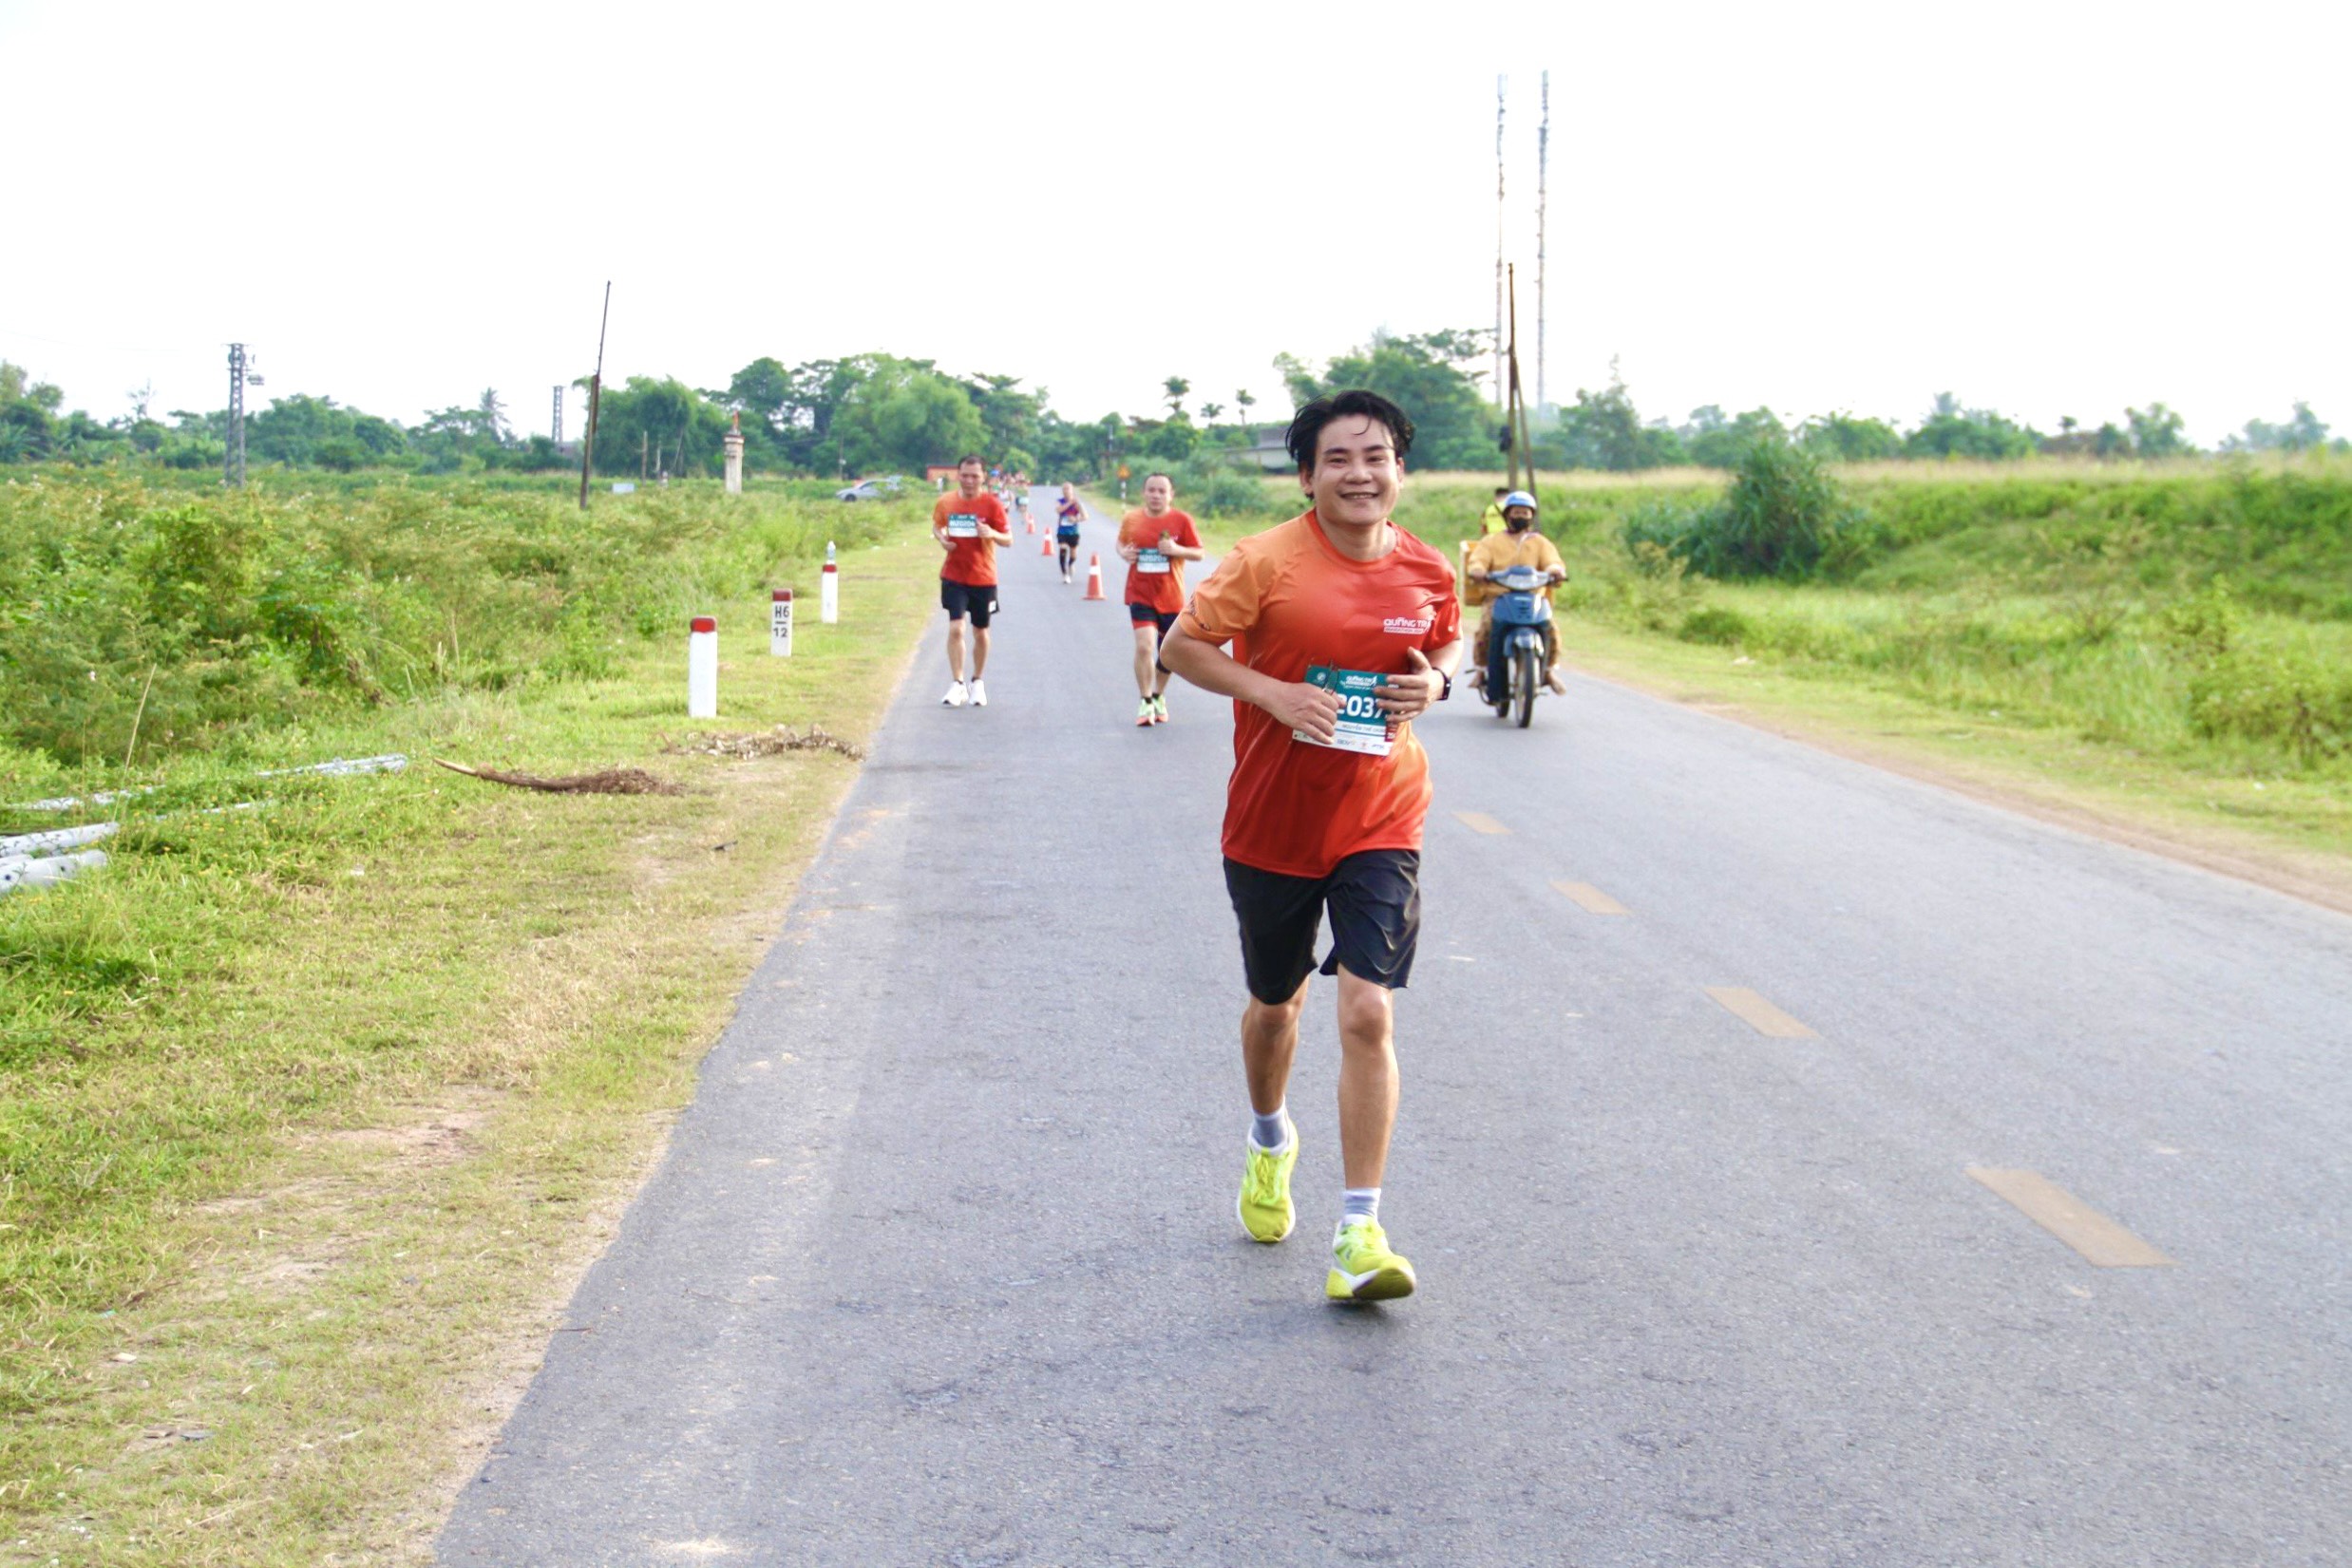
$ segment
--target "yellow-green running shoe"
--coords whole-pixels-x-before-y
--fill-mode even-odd
[[[1395,1299],[1412,1294],[1417,1281],[1410,1261],[1389,1249],[1384,1230],[1375,1221],[1359,1219],[1339,1226],[1333,1244],[1334,1265],[1327,1276],[1326,1294],[1331,1300],[1361,1302]]]
[[[1274,1152],[1261,1148],[1253,1139],[1247,1140],[1244,1173],[1237,1201],[1239,1220],[1252,1239],[1263,1243],[1280,1242],[1289,1235],[1295,1223],[1295,1212],[1289,1190],[1291,1175],[1298,1157],[1299,1142],[1298,1132],[1285,1114],[1286,1142],[1282,1149]]]

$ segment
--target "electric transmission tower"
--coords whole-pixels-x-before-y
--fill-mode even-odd
[[[1494,377],[1492,386],[1497,407],[1502,407],[1505,400],[1504,372],[1505,349],[1505,109],[1507,76],[1497,75],[1496,153],[1497,157],[1497,245],[1495,266]]]
[[[1542,73],[1539,136],[1539,174],[1537,225],[1537,317],[1535,379],[1536,383],[1536,408],[1539,416],[1547,406],[1546,385],[1546,227],[1547,186],[1548,112],[1548,70]]]
[[[224,487],[243,487],[246,476],[246,458],[244,433],[245,390],[247,384],[261,385],[261,377],[249,374],[251,364],[244,343],[234,343],[229,346],[229,389],[228,425],[224,456]]]

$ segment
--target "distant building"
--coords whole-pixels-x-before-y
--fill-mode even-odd
[[[944,490],[949,482],[956,480],[958,470],[955,465],[933,464],[926,467],[925,476],[927,481],[934,483],[935,489]]]
[[[1265,472],[1291,472],[1296,466],[1285,445],[1286,426],[1277,425],[1260,432],[1254,444],[1247,449],[1249,457]]]

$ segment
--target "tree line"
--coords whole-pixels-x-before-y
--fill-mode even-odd
[[[1249,467],[1280,418],[1258,419],[1250,391],[1194,402],[1185,377],[1165,378],[1161,408],[1072,422],[1017,375],[949,373],[933,361],[875,352],[791,365],[765,355],[739,368],[725,387],[697,388],[670,376],[635,376],[602,390],[595,465],[600,476],[716,475],[730,426],[739,419],[751,470],[837,476],[917,471],[974,450],[1040,476],[1107,478],[1125,463]],[[2156,401],[2093,426],[2067,417],[2053,433],[1941,392],[1914,425],[1838,411],[1790,424],[1766,406],[1734,414],[1709,404],[1678,422],[1643,416],[1614,368],[1609,386],[1537,414],[1531,428],[1537,464],[1547,469],[1635,470],[1688,465],[1731,469],[1760,441],[1797,446],[1825,461],[2021,459],[2039,454],[2148,459],[2195,455],[2178,413]],[[486,389],[470,405],[452,405],[408,425],[313,394],[279,397],[245,419],[248,463],[332,470],[556,471],[578,465],[578,446],[514,431],[500,394]],[[1343,387],[1370,387],[1403,406],[1418,424],[1414,459],[1423,469],[1500,468],[1502,428],[1480,383],[1492,334],[1477,329],[1403,335],[1382,333],[1315,367],[1285,351],[1273,361],[1294,404]],[[0,462],[145,463],[190,470],[219,466],[230,433],[226,410],[150,413],[145,392],[133,393],[130,413],[108,421],[64,409],[61,389],[0,361]],[[2300,401],[2283,423],[2249,420],[2220,452],[2348,448]],[[577,429],[587,424],[586,378],[572,409]]]

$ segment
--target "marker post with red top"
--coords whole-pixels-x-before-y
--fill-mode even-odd
[[[827,541],[821,581],[821,624],[835,625],[839,618],[839,580],[835,546],[832,541]]]
[[[771,657],[789,657],[792,652],[794,601],[792,589],[787,587],[774,590],[771,596]]]
[[[695,615],[690,624],[688,717],[707,719],[716,717],[718,710],[718,651],[714,617]]]

